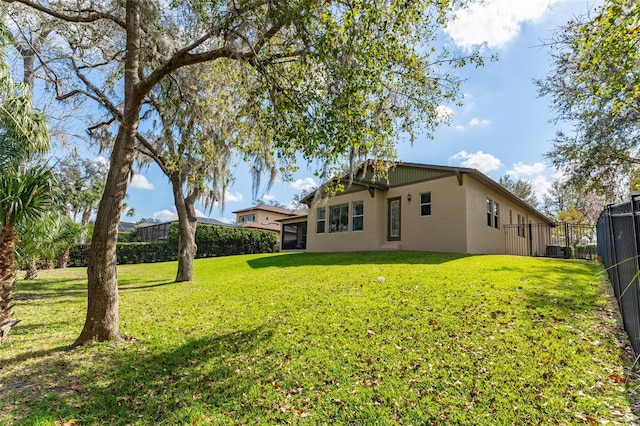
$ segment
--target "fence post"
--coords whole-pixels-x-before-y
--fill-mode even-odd
[[[640,242],[638,233],[638,229],[639,221],[636,208],[636,197],[632,195],[631,200],[631,208],[633,228],[633,237],[635,244],[633,245],[634,251],[635,262],[636,267],[635,268],[636,272],[640,271],[640,260],[639,256],[640,252]],[[639,280],[636,274],[633,279],[633,282],[628,285],[635,285],[638,290],[638,286]],[[636,312],[640,312],[640,297],[636,297],[635,304],[636,302]],[[631,341],[632,345],[637,355],[638,355],[638,342]],[[637,334],[633,337],[637,340],[639,336]],[[636,330],[636,333],[640,332]],[[637,291],[635,294],[638,295]]]
[[[612,204],[608,204],[606,207],[606,221],[607,235],[609,242],[608,246],[609,256],[609,260],[610,266],[605,264],[605,268],[609,268],[610,273],[608,274],[614,288],[614,292],[623,318],[624,318],[623,305],[621,300],[620,281],[619,271],[617,265],[618,262],[615,244],[615,236],[613,228],[613,221],[611,209],[612,209]]]

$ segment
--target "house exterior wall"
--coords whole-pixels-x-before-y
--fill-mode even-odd
[[[363,186],[355,185],[345,192],[333,197],[311,201],[308,214],[307,241],[307,252],[329,252],[391,250],[435,251],[476,254],[509,254],[543,256],[550,241],[549,220],[504,190],[481,173],[477,176],[467,172],[455,174],[441,169],[428,170],[434,175],[422,173],[416,168],[405,171],[401,168],[394,177],[396,182],[386,191],[378,188],[370,190]],[[391,241],[388,237],[388,203],[390,199],[400,199],[400,238]],[[348,228],[343,232],[330,232],[330,206],[348,205]],[[363,230],[353,230],[353,202],[363,202]],[[430,215],[423,215],[421,211],[421,194],[430,193]],[[325,208],[325,227],[323,233],[317,233],[318,208]],[[491,207],[491,224],[488,223],[488,199]],[[422,178],[421,182],[403,183],[415,178]],[[494,205],[498,206],[497,223],[495,212]],[[411,193],[411,201],[407,200]]]
[[[523,225],[519,238],[515,238],[514,246],[509,250],[512,254],[529,255],[529,251],[533,250],[533,255],[543,255],[548,241],[546,234],[542,231],[532,239],[529,233],[528,223],[535,224],[546,223],[543,218],[533,213],[532,209],[526,209],[504,195],[492,189],[468,175],[464,175],[467,205],[466,217],[467,239],[467,253],[474,254],[505,254],[507,249],[505,225],[518,225],[518,215]],[[499,224],[497,229],[493,223],[490,227],[487,222],[487,199],[499,204]]]
[[[460,186],[455,175],[443,178],[394,187],[386,191],[376,189],[372,198],[367,189],[340,194],[332,198],[318,200],[311,203],[308,215],[307,251],[321,252],[332,251],[363,251],[397,249],[427,251],[466,252],[466,224],[465,219],[466,205],[464,188]],[[349,229],[345,232],[329,232],[329,207],[348,203],[349,209]],[[388,199],[400,198],[401,215],[400,241],[388,241]],[[363,231],[353,231],[353,203],[357,201],[362,201],[364,206]],[[431,193],[431,216],[421,216],[420,193]],[[326,224],[324,233],[317,234],[318,207],[326,209],[325,218]],[[408,201],[407,194],[412,195],[412,201]]]
[[[236,223],[240,224],[243,216],[249,216],[254,215],[256,219],[252,222],[259,223],[270,223],[274,222],[279,219],[283,219],[291,216],[275,212],[254,209],[254,210],[247,211],[240,213],[236,213]]]
[[[378,237],[379,219],[379,207],[383,192],[376,190],[373,199],[367,189],[341,194],[333,197],[317,200],[311,203],[308,212],[307,241],[307,251],[316,252],[331,252],[352,251],[375,250],[379,245]],[[348,230],[344,232],[330,232],[329,215],[329,207],[336,206],[348,203]],[[353,207],[352,202],[363,201],[363,231],[353,231]],[[317,233],[318,208],[325,208],[325,233]]]
[[[401,223],[401,238],[398,248],[408,250],[453,252],[466,253],[466,242],[465,238],[466,230],[465,218],[466,204],[464,188],[458,184],[458,180],[454,175],[442,178],[391,188],[387,194],[387,199],[400,196],[402,200]],[[427,216],[421,216],[421,197],[423,193],[431,193],[431,214]],[[384,209],[384,239],[386,242],[386,213],[387,207],[385,202]],[[411,203],[406,200],[409,193],[412,197]]]

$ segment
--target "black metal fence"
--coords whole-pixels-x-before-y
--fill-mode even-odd
[[[633,197],[631,201],[615,205],[608,205],[600,215],[597,226],[598,240],[598,254],[601,258],[606,269],[616,297],[623,320],[624,327],[635,353],[640,356],[640,293],[638,277],[640,269],[639,255],[640,251],[640,197]]]
[[[505,237],[505,254],[512,255],[583,259],[594,259],[596,255],[596,244],[597,236],[595,226],[580,224],[556,223],[551,224],[543,223],[531,223],[518,225],[504,225]]]

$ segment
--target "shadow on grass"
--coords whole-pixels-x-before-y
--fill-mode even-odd
[[[69,351],[72,349],[71,345],[65,345],[43,350],[35,351],[31,351],[22,353],[12,358],[2,361],[2,368],[6,368],[18,363],[28,360],[41,358],[45,358],[51,355],[64,353]],[[11,380],[7,381],[11,383]]]
[[[238,408],[238,403],[255,383],[264,380],[276,370],[277,366],[263,360],[252,360],[249,354],[255,351],[256,346],[271,339],[273,332],[258,328],[196,339],[162,352],[158,349],[150,351],[141,343],[124,344],[110,349],[109,345],[87,349],[87,354],[82,354],[84,368],[70,368],[74,361],[66,363],[63,357],[49,356],[59,349],[21,355],[14,362],[29,358],[41,358],[24,369],[4,377],[8,382],[18,384],[12,391],[29,391],[42,385],[43,374],[48,387],[40,390],[27,407],[19,407],[20,424],[29,425],[47,424],[73,418],[80,424],[94,425],[157,424],[192,424],[204,412],[233,415],[232,411]],[[29,382],[31,377],[39,377],[40,384]],[[4,391],[0,390],[0,397],[7,397]]]
[[[181,285],[186,283],[178,283],[174,281],[157,282],[153,280],[150,280],[142,282],[137,280],[129,279],[131,280],[119,280],[118,287],[119,291],[129,291],[144,290],[171,285]],[[152,284],[141,285],[141,283],[154,283]]]
[[[573,261],[565,261],[560,265],[555,261],[541,263],[536,268],[529,265],[522,267],[515,266],[496,268],[497,273],[514,274],[526,277],[527,283],[522,286],[527,302],[527,308],[532,309],[553,310],[558,312],[567,313],[579,311],[583,312],[597,309],[597,301],[599,297],[599,291],[592,285],[597,274],[597,270],[589,265],[580,264]]]
[[[56,297],[87,297],[87,285],[86,281],[79,283],[75,280],[48,280],[44,282],[38,281],[19,282],[16,288],[14,300],[29,300],[48,299]],[[118,291],[125,291],[150,289],[175,284],[184,284],[171,281],[160,281],[152,279],[144,280],[133,278],[131,279],[118,279]],[[51,288],[52,286],[75,281],[76,283],[68,286]]]
[[[248,260],[247,264],[252,268],[285,267],[294,267],[314,265],[320,266],[381,264],[440,264],[477,255],[429,252],[399,251],[373,251],[369,252],[314,253],[290,253],[264,257]]]

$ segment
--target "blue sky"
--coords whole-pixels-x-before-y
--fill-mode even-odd
[[[555,172],[545,160],[544,154],[552,148],[552,142],[557,126],[549,121],[553,118],[548,99],[538,97],[534,79],[544,78],[549,71],[550,60],[549,49],[543,45],[558,27],[574,17],[586,14],[597,6],[598,2],[579,0],[486,0],[476,3],[459,15],[455,24],[446,29],[446,39],[464,50],[480,46],[485,55],[496,53],[500,56],[498,62],[487,62],[484,67],[460,70],[460,75],[467,80],[460,87],[464,94],[463,107],[441,105],[442,112],[451,115],[451,123],[438,129],[433,140],[418,138],[412,146],[407,141],[398,145],[399,157],[402,161],[476,168],[496,180],[506,174],[517,179],[531,180],[540,199],[554,178]],[[135,216],[126,220],[137,220],[143,217],[153,217],[162,220],[173,220],[176,216],[169,182],[154,165],[139,172],[130,184],[127,201],[128,205],[135,208]],[[221,211],[218,206],[209,211],[200,206],[199,210],[204,216],[231,222],[235,216],[232,212],[255,204],[252,197],[251,180],[246,167],[239,167],[235,174],[236,180],[227,193],[225,209]],[[273,200],[288,205],[296,193],[320,183],[313,177],[313,165],[299,164],[300,170],[296,173],[292,182],[277,181],[268,192],[261,191],[259,195],[266,201]]]

